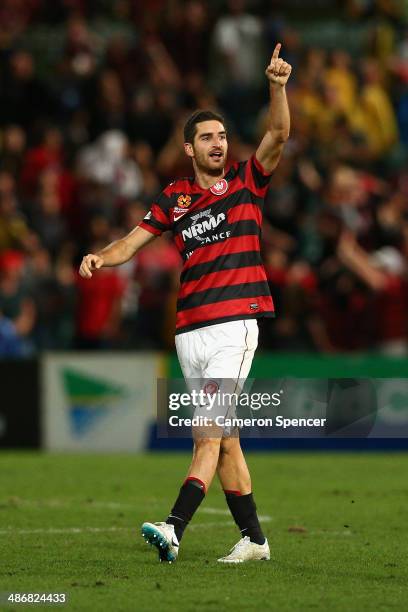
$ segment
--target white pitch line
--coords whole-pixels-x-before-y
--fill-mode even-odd
[[[132,529],[128,527],[109,527],[105,528],[89,527],[77,528],[76,526],[71,528],[49,528],[27,529],[14,529],[12,528],[0,530],[0,535],[11,535],[16,534],[20,535],[33,534],[48,534],[52,535],[57,534],[73,534],[89,532],[90,533],[115,532],[122,531],[128,531]]]
[[[52,528],[20,529],[9,528],[0,530],[0,535],[34,535],[38,534],[47,535],[45,534],[54,535],[90,533],[103,533],[127,531],[133,531],[138,532],[140,528],[133,526],[135,527],[107,527],[105,528],[91,527]],[[189,529],[203,529],[217,527],[224,527],[233,524],[229,521],[227,522],[223,521],[221,522],[213,522],[193,524],[189,526]]]
[[[231,512],[227,509],[221,509],[209,507],[204,507],[199,510],[200,514],[201,513],[216,515],[229,516]]]
[[[221,509],[209,507],[202,507],[204,508],[200,508],[199,512],[202,513],[215,515],[230,516],[230,511],[227,509]],[[258,515],[258,519],[261,521],[265,522],[269,522],[273,520],[272,516],[266,515]]]
[[[27,506],[32,506],[40,508],[45,507],[57,508],[78,507],[96,508],[118,510],[125,509],[134,510],[135,505],[118,502],[109,501],[85,500],[74,501],[53,499],[49,500],[32,500],[19,498],[17,499],[11,499],[4,501],[0,501],[0,504],[10,506],[10,507],[22,505]]]
[[[95,527],[91,527],[51,528],[21,529],[8,528],[0,530],[0,535],[49,535],[61,535],[72,534],[95,533],[133,532],[139,534],[139,529],[136,525],[131,527],[107,527],[103,528]],[[230,521],[224,521],[197,523],[190,524],[188,530],[215,528],[229,526],[233,526],[232,520]],[[349,537],[354,534],[349,530],[345,531],[316,531],[306,532],[306,535],[313,536],[328,536]]]
[[[233,526],[234,524],[232,520],[230,521],[209,522],[205,523],[195,523],[191,524],[188,526],[188,530],[203,529],[217,527]]]
[[[58,508],[77,507],[85,507],[88,509],[126,510],[134,510],[136,506],[131,504],[113,501],[102,501],[94,500],[90,501],[84,500],[75,501],[54,499],[48,500],[33,500],[17,498],[15,500],[11,499],[4,501],[0,501],[0,505],[5,503],[11,507],[14,505],[21,505],[34,506],[39,508],[46,507]],[[199,514],[207,514],[225,516],[231,516],[228,508],[223,509],[210,507],[204,507],[199,510]],[[263,522],[270,522],[274,519],[268,515],[258,515],[259,520]]]

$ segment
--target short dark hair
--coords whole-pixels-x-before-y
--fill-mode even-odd
[[[205,121],[214,120],[218,121],[224,125],[225,125],[225,121],[223,117],[219,114],[213,111],[209,110],[197,110],[189,117],[184,126],[184,142],[193,143],[196,132],[196,126],[197,124]]]

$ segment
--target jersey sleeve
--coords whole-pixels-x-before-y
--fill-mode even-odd
[[[256,194],[261,196],[265,195],[267,189],[269,184],[272,173],[268,173],[257,159],[254,153],[249,160],[245,164],[245,183],[248,188]]]
[[[171,224],[169,216],[170,198],[163,192],[161,192],[152,205],[149,211],[138,226],[159,237],[164,232],[171,229]]]

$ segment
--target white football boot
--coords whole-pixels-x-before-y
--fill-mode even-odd
[[[219,559],[218,562],[227,563],[239,563],[254,560],[270,560],[270,551],[267,539],[266,538],[264,544],[260,545],[252,542],[248,536],[245,536],[233,547],[228,555]]]
[[[173,525],[162,522],[151,523],[149,522],[144,522],[141,529],[142,535],[147,543],[154,546],[158,549],[160,562],[165,561],[171,563],[177,559],[179,548],[179,542],[176,536]]]

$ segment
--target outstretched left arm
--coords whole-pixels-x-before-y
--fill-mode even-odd
[[[268,173],[272,172],[278,164],[283,147],[289,136],[290,126],[290,117],[286,94],[285,86],[289,78],[292,69],[290,65],[281,58],[279,58],[279,52],[282,44],[278,43],[275,48],[269,65],[266,69],[265,73],[269,81],[270,93],[270,105],[268,117],[268,125],[267,130],[256,152],[256,158]]]

